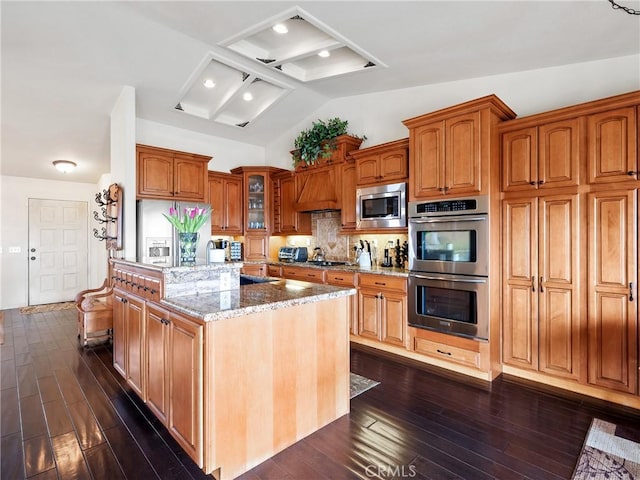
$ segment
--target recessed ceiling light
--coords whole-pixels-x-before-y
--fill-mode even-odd
[[[215,82],[211,79],[207,79],[203,81],[203,85],[207,88],[210,89],[215,87]]]
[[[327,50],[320,50],[322,51],[318,52],[318,56],[323,57],[321,58],[326,58],[330,56],[330,52]]]
[[[246,102],[253,100],[253,96],[251,92],[245,92],[242,97]]]
[[[281,34],[285,34],[288,33],[288,28],[283,24],[279,23],[274,25],[273,24],[272,30],[277,33]]]
[[[53,161],[53,166],[54,165],[56,169],[63,173],[67,173],[72,171],[76,168],[77,164],[71,161],[65,160],[55,160],[57,161]]]

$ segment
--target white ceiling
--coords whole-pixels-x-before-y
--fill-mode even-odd
[[[607,0],[583,1],[468,1],[352,1],[308,1],[110,2],[1,2],[2,175],[96,182],[100,174],[109,171],[109,115],[123,85],[135,86],[137,117],[203,133],[263,146],[313,113],[329,99],[374,92],[637,54],[640,50],[640,17],[612,9]],[[304,83],[248,59],[222,46],[225,42],[296,5],[388,66]],[[226,126],[174,110],[191,76],[205,58],[213,57],[244,66],[267,79],[290,86],[292,91],[245,128]],[[73,159],[80,167],[65,178],[50,165],[55,159]],[[618,0],[624,5],[640,10],[639,0]]]

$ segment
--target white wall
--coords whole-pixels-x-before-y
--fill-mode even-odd
[[[0,256],[2,293],[0,309],[16,308],[28,305],[28,198],[42,198],[58,200],[86,201],[88,205],[89,260],[88,265],[89,272],[88,285],[92,288],[100,286],[104,278],[107,259],[105,244],[96,239],[91,231],[98,226],[92,219],[93,211],[97,209],[94,199],[98,190],[95,184],[60,181],[53,181],[22,177],[0,176],[1,188],[0,203],[2,207],[0,214],[0,226],[2,242],[2,255]],[[8,253],[10,245],[20,247],[21,253]]]
[[[419,87],[341,98],[329,102],[295,127],[284,133],[266,149],[266,164],[283,168],[291,168],[291,160],[288,152],[293,149],[293,142],[299,131],[311,127],[312,120],[320,119],[324,120],[337,116],[349,121],[349,133],[368,136],[361,148],[407,137],[408,131],[401,121],[420,115],[490,94],[495,94],[502,100],[520,117],[640,89],[640,54],[592,62],[528,71],[512,73]],[[363,81],[367,78],[363,72]]]
[[[136,126],[136,143],[172,149],[192,153],[206,155],[212,157],[208,165],[208,170],[227,172],[238,166],[258,166],[265,165],[265,148],[244,143],[169,126],[142,119],[137,119]]]

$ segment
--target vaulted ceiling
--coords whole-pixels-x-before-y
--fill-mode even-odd
[[[124,84],[136,88],[136,116],[180,128],[258,145],[266,145],[331,99],[361,94],[631,55],[640,54],[640,16],[613,9],[607,0],[586,1],[344,1],[260,2],[230,1],[190,2],[181,1],[75,2],[1,2],[2,148],[2,175],[60,179],[50,162],[63,158],[80,164],[72,180],[95,182],[101,173],[109,171],[109,115]],[[328,44],[338,57],[340,46],[350,59],[352,54],[376,65],[372,68],[357,68],[355,72],[314,79],[317,57],[296,58],[297,51],[289,54],[295,61],[281,68],[247,57],[239,46],[263,27],[296,11],[296,7],[334,37]],[[222,122],[176,109],[212,60],[277,88],[268,94],[277,97],[272,106],[247,113],[241,103],[216,116],[230,121]],[[235,126],[242,114],[252,119],[243,126]],[[619,1],[638,10],[640,1]],[[210,111],[218,112],[210,101]],[[243,91],[235,88],[233,96]]]

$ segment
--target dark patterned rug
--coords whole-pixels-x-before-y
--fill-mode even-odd
[[[640,437],[637,431],[631,431],[620,426],[598,419],[593,419],[592,423],[586,438],[572,478],[574,480],[593,480],[640,479]]]
[[[350,373],[350,399],[374,387],[380,383],[357,374]]]

